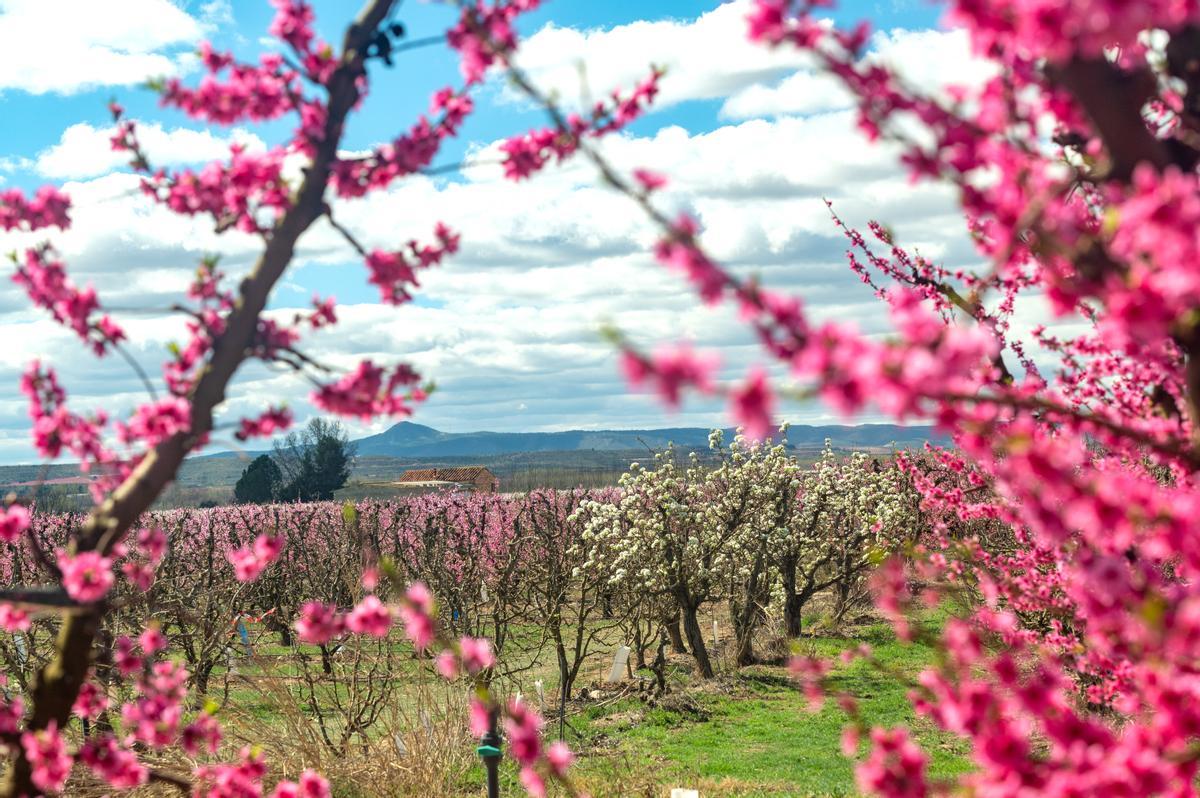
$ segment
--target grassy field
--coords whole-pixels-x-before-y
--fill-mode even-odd
[[[854,794],[853,762],[840,753],[840,736],[847,717],[831,700],[815,712],[781,667],[756,666],[723,676],[708,685],[689,681],[677,687],[680,698],[665,700],[662,707],[652,708],[632,699],[585,711],[580,727],[584,753],[580,770],[601,775],[616,761],[640,774],[664,794],[673,786],[697,788],[703,796],[837,796]],[[833,671],[834,687],[855,696],[870,724],[884,726],[909,725],[931,755],[931,776],[946,777],[966,770],[965,746],[916,718],[906,697],[908,684],[860,659]],[[852,639],[827,638],[810,641],[817,653],[830,656],[865,639],[872,642],[875,658],[890,669],[914,676],[933,656],[927,648],[899,643],[883,627],[873,627]]]
[[[847,718],[831,700],[814,712],[781,666],[760,665],[726,672],[707,682],[691,676],[690,659],[675,656],[668,671],[672,690],[664,699],[649,702],[637,689],[638,680],[609,688],[569,703],[565,738],[580,755],[575,771],[580,784],[593,796],[668,795],[672,786],[699,789],[702,796],[837,796],[854,794],[853,761],[841,755],[839,739]],[[271,759],[293,758],[331,773],[339,798],[429,794],[480,796],[485,777],[463,723],[467,686],[444,684],[421,669],[404,644],[397,644],[395,679],[388,684],[387,711],[360,746],[357,742],[342,756],[328,750],[313,731],[311,706],[295,700],[298,669],[264,640],[255,659],[241,661],[226,706],[241,717],[233,724],[248,740],[267,741]],[[958,774],[968,767],[964,745],[915,717],[906,696],[913,677],[934,657],[930,648],[898,642],[885,625],[872,625],[853,630],[853,636],[805,638],[802,649],[831,659],[844,649],[867,641],[880,667],[862,660],[834,667],[834,686],[853,695],[872,726],[909,725],[930,755],[932,777]],[[554,672],[548,663],[536,664],[506,689],[522,689],[528,700],[534,700],[533,681],[543,679],[547,696],[555,693]],[[510,762],[503,767],[504,795],[523,795]],[[557,737],[556,707],[547,707],[547,738]],[[588,672],[596,673],[611,654],[605,650]],[[400,736],[405,752],[398,755],[394,740]]]

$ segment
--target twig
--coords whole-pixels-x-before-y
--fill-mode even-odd
[[[365,248],[348,229],[341,225],[334,217],[332,212],[332,208],[326,205],[323,212],[329,223],[358,253],[364,259],[368,258],[369,254]]]
[[[125,348],[118,343],[114,343],[113,347],[132,368],[143,384],[153,401],[158,401],[157,393],[145,370],[140,365]]]

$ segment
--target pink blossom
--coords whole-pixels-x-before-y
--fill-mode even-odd
[[[27,612],[11,604],[0,603],[0,628],[10,633],[28,631],[31,627],[31,617]]]
[[[153,584],[155,577],[155,569],[148,564],[134,561],[128,561],[122,564],[122,572],[132,585],[142,592],[148,591]]]
[[[491,716],[491,712],[487,706],[476,698],[472,698],[469,707],[469,726],[471,734],[477,738],[481,738],[490,730]]]
[[[65,231],[70,225],[69,212],[71,203],[66,194],[51,185],[39,188],[32,199],[26,199],[23,193],[16,189],[0,190],[0,229],[7,231],[22,229],[29,231],[50,227],[56,227]]]
[[[469,674],[473,675],[493,666],[495,662],[495,658],[492,652],[490,641],[485,638],[473,638],[465,636],[460,639],[459,648],[463,666]]]
[[[639,168],[633,170],[632,174],[644,191],[651,192],[666,186],[668,181],[666,177],[660,173],[645,169]]]
[[[72,712],[78,717],[90,720],[94,720],[109,707],[109,699],[94,681],[87,681],[81,686],[72,708]]]
[[[17,732],[24,717],[25,708],[22,699],[17,695],[8,700],[0,699],[0,733],[13,734]]]
[[[119,441],[127,444],[137,441],[143,441],[148,447],[153,447],[166,438],[189,429],[191,414],[191,405],[186,399],[179,397],[172,397],[158,402],[139,406],[128,423],[115,425]]]
[[[167,545],[167,536],[160,528],[152,527],[138,530],[136,540],[139,552],[152,564],[157,564],[165,553]]]
[[[753,440],[761,440],[767,437],[772,431],[775,399],[767,380],[766,373],[760,369],[754,369],[749,375],[745,383],[735,389],[730,395],[731,414],[737,423],[744,428],[746,436]]]
[[[216,719],[206,712],[202,712],[189,724],[182,730],[180,742],[182,748],[190,756],[197,756],[204,752],[210,755],[217,753],[222,736],[222,731]]]
[[[424,650],[432,643],[435,632],[435,625],[433,617],[433,596],[424,584],[418,582],[410,585],[406,590],[404,603],[399,607],[399,613],[404,624],[406,635],[411,639],[418,650]]]
[[[856,778],[859,788],[866,793],[886,795],[892,798],[922,798],[929,793],[925,775],[927,759],[918,747],[908,739],[907,733],[903,729],[887,730],[876,728],[871,731],[872,748],[868,758],[859,765],[856,771]]]
[[[101,600],[113,586],[115,579],[111,569],[112,561],[92,550],[73,555],[61,550],[57,554],[57,564],[62,574],[63,585],[70,597],[81,603],[91,603]]]
[[[344,617],[339,614],[335,608],[318,602],[307,602],[301,607],[299,617],[294,624],[301,641],[316,644],[326,643],[343,633],[346,627]]]
[[[135,643],[130,637],[123,635],[116,640],[114,660],[120,674],[127,677],[144,670],[145,660],[135,653]]]
[[[32,303],[49,311],[56,321],[75,332],[80,339],[89,344],[96,355],[104,355],[110,346],[126,338],[124,331],[108,317],[101,315],[100,305],[95,292],[90,286],[80,289],[68,278],[64,264],[56,258],[56,253],[50,245],[44,244],[27,250],[12,279],[16,283],[24,288]]]
[[[438,673],[445,679],[452,680],[458,677],[459,673],[459,661],[454,652],[450,650],[443,650],[436,655],[434,659],[434,666]]]
[[[266,773],[266,766],[262,755],[245,746],[240,753],[240,761],[235,764],[225,764],[203,765],[196,769],[195,774],[199,783],[196,789],[200,794],[210,798],[259,798],[262,794],[262,780]]]
[[[695,353],[689,345],[684,344],[673,347],[662,346],[648,358],[629,349],[622,350],[620,364],[628,382],[635,387],[649,382],[668,406],[674,408],[679,406],[684,389],[693,388],[703,393],[711,393],[714,389],[713,378],[720,362],[714,353]]]
[[[391,629],[392,621],[391,611],[373,594],[363,598],[346,616],[346,626],[350,631],[361,634],[367,634],[377,637],[386,637]]]
[[[0,540],[10,543],[16,542],[19,538],[30,525],[30,516],[27,508],[19,504],[12,504],[0,511]]]
[[[519,778],[528,795],[533,796],[533,798],[545,798],[546,794],[546,786],[543,778],[532,766],[523,766],[519,772]]]
[[[147,783],[149,774],[147,768],[139,762],[137,755],[132,751],[119,745],[115,738],[108,734],[90,736],[80,750],[79,759],[106,783],[117,789],[130,789]]]
[[[280,431],[286,430],[292,425],[294,418],[292,412],[287,407],[273,407],[265,411],[256,418],[252,419],[243,418],[239,422],[239,428],[235,435],[238,440],[244,441],[254,437],[269,437]]]
[[[272,793],[272,798],[330,798],[331,794],[329,783],[315,771],[306,769],[302,772],[298,782],[283,781],[277,784]]]
[[[384,303],[398,305],[412,300],[408,287],[418,287],[417,270],[437,265],[448,255],[457,252],[460,238],[443,224],[438,224],[435,231],[437,244],[421,246],[415,241],[409,241],[408,251],[387,252],[376,249],[367,255],[366,264],[370,273],[369,282],[379,288]]]
[[[542,756],[541,732],[543,721],[537,712],[523,703],[514,700],[509,702],[507,714],[504,721],[504,726],[513,758],[524,767],[530,767],[536,764]]]
[[[234,566],[235,576],[239,581],[246,582],[256,580],[264,569],[276,560],[281,552],[284,542],[282,536],[258,535],[250,547],[243,547],[229,551],[226,556],[230,563]]]
[[[790,673],[800,684],[808,700],[810,710],[816,711],[821,708],[825,695],[824,681],[829,671],[829,663],[817,658],[811,657],[793,656],[788,663],[788,668]]]
[[[487,69],[494,63],[516,47],[516,36],[513,23],[519,14],[533,10],[540,4],[539,0],[496,0],[490,5],[482,2],[464,7],[459,23],[447,31],[447,42],[460,53],[462,74],[469,84],[481,82]]]
[[[561,777],[565,776],[572,763],[574,762],[575,757],[565,742],[559,741],[555,741],[548,746],[546,752],[545,757],[551,769],[557,776]]]
[[[165,649],[167,645],[167,640],[157,625],[149,625],[142,633],[139,637],[139,646],[148,657]]]
[[[860,742],[860,736],[858,727],[853,725],[848,725],[843,729],[840,739],[840,745],[843,755],[849,758],[856,756]]]
[[[21,744],[32,770],[32,781],[39,788],[48,792],[59,792],[65,784],[74,762],[67,751],[66,742],[59,733],[56,722],[52,720],[47,727],[39,731],[24,732],[21,736]]]
[[[271,0],[276,10],[276,14],[268,30],[269,34],[287,43],[300,52],[307,52],[314,37],[313,27],[314,15],[310,4],[298,0]]]
[[[367,360],[361,362],[356,370],[335,382],[321,386],[312,396],[313,403],[327,411],[343,415],[370,418],[380,415],[411,415],[411,404],[422,401],[425,397],[424,391],[413,386],[421,379],[410,367],[402,364],[394,369],[391,375],[387,375],[386,370]],[[398,393],[402,390],[408,390],[407,395]]]

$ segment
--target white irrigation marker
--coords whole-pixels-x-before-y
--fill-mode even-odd
[[[545,697],[543,680],[539,679],[534,682],[536,694],[537,694],[540,708],[545,709]]]
[[[615,652],[612,666],[606,682],[618,682],[623,680],[626,672],[630,649],[628,646],[622,645]]]
[[[701,798],[698,790],[683,788],[672,788],[670,798]]]

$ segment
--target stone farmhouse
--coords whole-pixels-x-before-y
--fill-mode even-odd
[[[488,468],[481,466],[417,469],[405,471],[397,480],[397,484],[406,487],[417,487],[454,489],[467,490],[480,493],[493,493],[499,490],[499,480]]]

